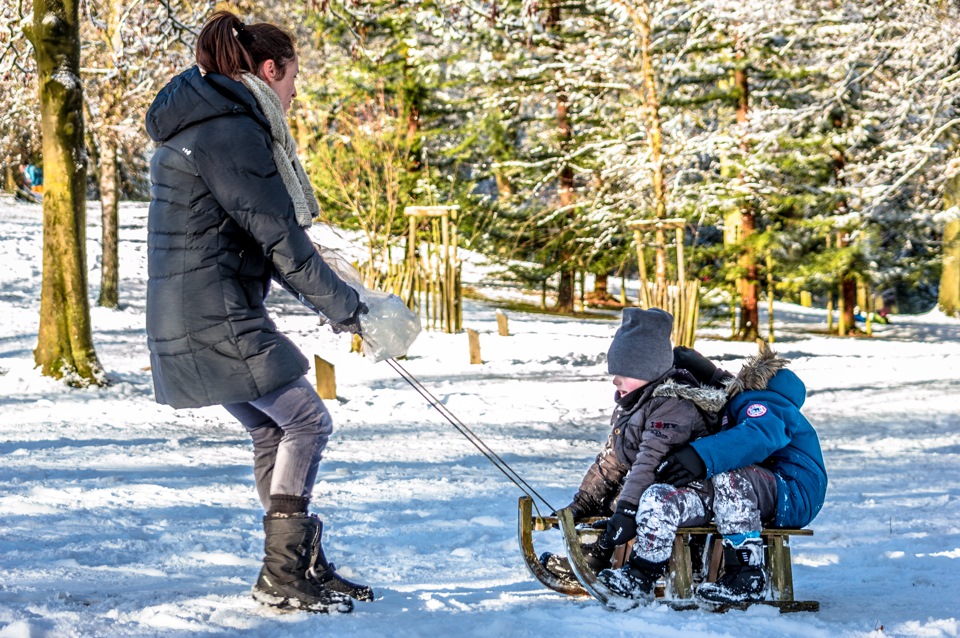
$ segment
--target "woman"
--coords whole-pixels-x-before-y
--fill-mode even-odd
[[[320,211],[300,163],[284,116],[296,94],[298,61],[291,35],[271,23],[244,25],[234,14],[220,10],[204,25],[196,45],[197,65],[173,79],[157,96],[146,116],[147,131],[159,147],[151,160],[151,199],[148,242],[147,334],[157,401],[178,408],[222,404],[250,433],[254,446],[254,475],[265,513],[265,562],[252,592],[255,600],[274,607],[322,612],[352,610],[352,599],[373,600],[372,589],[342,579],[326,560],[320,543],[322,522],[306,512],[321,456],[332,430],[331,417],[313,387],[304,379],[308,361],[276,328],[263,305],[271,277],[329,319],[338,330],[359,331],[359,316],[367,310],[355,290],[344,283],[320,257],[304,229]]]

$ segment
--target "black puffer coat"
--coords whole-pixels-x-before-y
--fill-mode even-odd
[[[352,317],[359,303],[357,293],[338,278],[318,254],[306,232],[296,222],[293,205],[274,162],[269,124],[250,93],[241,83],[217,74],[202,75],[195,66],[172,80],[158,95],[146,115],[147,132],[160,145],[152,159],[148,246],[147,333],[157,402],[179,407],[194,407],[254,400],[302,376],[309,369],[306,359],[288,339],[278,333],[263,304],[271,278],[282,281],[335,323]]]

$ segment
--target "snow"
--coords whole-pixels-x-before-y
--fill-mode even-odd
[[[40,208],[0,197],[0,283],[0,638],[80,636],[258,636],[333,634],[340,636],[523,636],[644,635],[660,637],[960,636],[960,322],[932,312],[922,316],[897,316],[868,340],[825,337],[825,311],[777,303],[776,346],[809,387],[805,413],[820,433],[831,482],[826,505],[812,526],[816,535],[792,540],[797,598],[821,601],[819,613],[781,614],[763,606],[721,615],[656,607],[615,614],[589,599],[568,598],[545,589],[525,570],[516,539],[516,488],[389,368],[349,353],[346,336],[331,334],[284,292],[271,299],[278,324],[308,355],[318,354],[336,365],[339,400],[327,402],[336,424],[315,492],[313,508],[326,522],[325,549],[344,574],[374,585],[378,601],[357,604],[354,614],[329,617],[275,613],[256,604],[248,595],[262,555],[261,511],[253,485],[250,441],[237,423],[219,408],[176,411],[154,403],[144,333],[146,205],[124,204],[121,210],[121,310],[95,307],[99,278],[99,206],[90,204],[88,234],[92,319],[97,352],[113,384],[105,389],[72,389],[38,374],[32,359],[38,325],[42,228]],[[481,332],[483,365],[470,365],[466,336],[423,332],[402,365],[553,505],[565,506],[606,436],[613,389],[603,360],[617,317],[584,320],[507,311],[512,337],[498,337],[494,303],[467,302],[464,324]],[[722,327],[702,329],[697,348],[735,372],[754,345],[725,341]],[[482,292],[485,270],[472,259],[463,279]],[[557,532],[535,536],[537,550],[561,551]]]

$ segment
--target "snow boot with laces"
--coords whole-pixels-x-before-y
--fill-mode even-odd
[[[333,563],[329,563],[326,558],[321,544],[322,528],[322,522],[317,520],[318,527],[314,545],[312,549],[312,562],[307,576],[320,586],[328,590],[344,594],[356,600],[368,602],[374,600],[374,593],[371,587],[353,582],[343,577],[336,572],[336,567]]]
[[[735,545],[727,539],[723,539],[724,569],[723,573],[714,583],[703,583],[696,589],[696,596],[704,601],[719,604],[732,604],[756,602],[763,600],[766,588],[766,579],[764,571],[764,556],[762,540],[757,537],[745,539],[740,545]]]
[[[345,594],[325,587],[307,576],[313,562],[313,548],[319,543],[320,527],[316,517],[305,514],[269,515],[263,518],[265,535],[264,548],[265,555],[262,569],[252,591],[253,598],[262,604],[286,611],[302,610],[316,613],[349,612],[353,609],[353,601]]]
[[[632,552],[627,564],[618,569],[605,569],[598,574],[598,580],[612,592],[620,597],[640,601],[645,603],[654,601],[656,583],[666,572],[668,561],[654,563],[641,558]]]

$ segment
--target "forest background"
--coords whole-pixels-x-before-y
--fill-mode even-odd
[[[608,303],[607,278],[634,276],[639,268],[634,229],[643,220],[682,220],[687,269],[705,292],[705,306],[736,310],[732,333],[743,340],[758,337],[757,302],[760,295],[841,307],[847,316],[835,329],[855,335],[854,310],[890,305],[902,312],[925,312],[937,302],[951,315],[959,310],[957,241],[960,8],[947,0],[692,1],[688,0],[311,0],[293,3],[274,0],[80,0],[77,5],[84,138],[79,159],[88,169],[86,196],[103,199],[103,251],[99,304],[116,307],[120,294],[115,244],[119,199],[148,199],[147,165],[152,148],[142,125],[146,108],[164,83],[193,64],[192,45],[205,17],[219,7],[237,12],[246,22],[272,21],[290,30],[299,42],[301,76],[290,122],[321,202],[324,222],[365,232],[371,269],[383,268],[406,229],[403,209],[412,205],[460,205],[459,242],[504,264],[503,278],[541,289],[557,311],[571,311],[591,281],[590,302]],[[56,0],[4,0],[0,17],[0,149],[5,189],[16,189],[20,163],[44,164],[38,87],[45,79],[30,41],[42,41],[43,15]],[[661,278],[677,278],[661,251],[647,251],[643,267]]]

